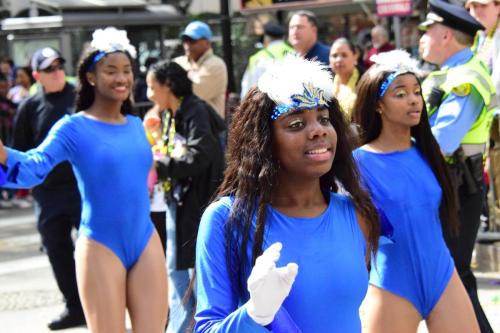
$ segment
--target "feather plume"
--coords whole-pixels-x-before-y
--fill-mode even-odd
[[[136,57],[136,50],[134,46],[130,44],[130,42],[127,36],[127,32],[124,30],[119,30],[113,27],[108,27],[104,29],[99,29],[95,30],[92,36],[92,40],[90,44],[91,47],[97,50],[102,51],[105,53],[110,53],[120,51],[127,51],[133,59]]]
[[[332,98],[332,76],[327,66],[324,65],[317,61],[311,61],[295,55],[290,55],[279,61],[275,61],[264,73],[259,80],[257,86],[259,90],[267,94],[278,105],[284,105],[289,106],[296,105],[298,100],[305,107],[311,98],[311,94],[320,101],[329,102]]]
[[[411,72],[419,76],[420,72],[417,60],[412,58],[410,54],[403,50],[399,49],[394,51],[385,52],[373,55],[369,59],[376,64],[373,66],[375,71],[384,71],[395,72],[399,74]],[[371,67],[369,71],[372,71]]]

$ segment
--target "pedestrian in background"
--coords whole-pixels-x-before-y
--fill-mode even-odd
[[[11,140],[13,120],[15,113],[16,109],[16,105],[12,102],[8,96],[9,85],[10,87],[9,81],[5,75],[0,72],[0,140],[7,142]],[[9,208],[14,207],[13,196],[14,192],[12,190],[4,189],[0,188],[0,209]]]
[[[26,66],[22,67],[18,67],[16,70],[16,77],[15,81],[16,85],[9,89],[8,96],[12,102],[18,105],[25,99],[29,96],[29,92],[30,88],[35,82],[35,80],[33,76],[31,67]]]
[[[66,115],[54,125],[40,145],[26,153],[0,145],[0,163],[6,167],[8,181],[7,186],[16,187],[34,186],[42,182],[46,175],[60,162],[67,160],[73,165],[82,197],[82,214],[75,254],[78,286],[89,330],[96,333],[124,332],[126,308],[130,316],[133,330],[139,332],[161,332],[165,327],[165,314],[167,310],[167,279],[160,241],[149,216],[149,203],[146,182],[148,173],[153,161],[150,148],[140,118],[130,115],[132,108],[130,97],[133,83],[132,58],[136,51],[130,44],[125,32],[110,28],[94,31],[91,47],[78,66],[79,89],[76,106],[80,112],[71,116]],[[64,75],[54,73],[61,70],[59,62],[49,70],[63,82]],[[40,58],[36,58],[39,63],[35,68],[46,65]],[[49,57],[49,51],[42,51],[41,55]],[[64,198],[60,200],[59,205],[68,201]]]
[[[269,22],[264,25],[263,44],[263,48],[254,54],[250,56],[247,66],[242,78],[241,85],[241,91],[240,98],[243,99],[249,89],[256,85],[260,77],[270,65],[277,61],[282,61],[286,55],[294,52],[293,48],[288,43],[284,41],[285,29],[279,24],[273,22]]]
[[[160,238],[164,254],[166,255],[166,214],[167,206],[165,202],[165,192],[168,192],[170,183],[159,181],[155,166],[153,164],[148,176],[148,187],[150,202],[150,213],[151,219]],[[155,103],[151,109],[145,114],[143,122],[147,137],[152,149],[153,156],[165,156],[168,152],[164,142],[165,128],[166,125],[162,119],[162,110],[160,105],[152,99],[151,101]],[[149,96],[156,99],[158,95],[154,96],[152,90],[149,90]]]
[[[79,227],[81,212],[81,198],[70,163],[66,161],[63,161],[52,169],[40,184],[36,184],[32,191],[35,204],[35,212],[37,216],[37,226],[41,236],[43,246],[49,258],[50,263],[59,288],[64,297],[66,308],[59,318],[54,319],[48,326],[53,330],[62,329],[85,324],[85,320],[78,292],[76,279],[72,231]],[[33,54],[31,64],[32,74],[41,87],[35,94],[25,99],[19,106],[16,114],[12,139],[10,143],[12,148],[24,152],[28,151],[37,147],[45,140],[49,132],[56,122],[66,116],[74,113],[76,95],[74,86],[66,82],[64,68],[65,60],[58,51],[49,47],[39,49]]]
[[[470,0],[465,3],[466,10],[468,8],[469,13],[483,25],[485,29],[477,32],[472,49],[475,54],[487,65],[493,81],[496,91],[496,98],[494,102],[496,106],[494,118],[491,129],[489,153],[485,175],[491,177],[494,191],[494,197],[499,198],[500,190],[500,124],[499,120],[500,110],[500,30],[498,27],[500,16],[500,1],[496,0]],[[489,182],[485,182],[485,187],[481,220],[483,224],[481,228],[485,231],[489,230],[490,223],[489,204],[487,198],[489,186]],[[495,205],[497,208],[500,204],[497,198]]]
[[[225,120],[225,102],[228,79],[227,67],[223,59],[214,54],[211,43],[213,35],[211,29],[206,23],[199,21],[194,21],[189,23],[181,34],[182,44],[186,55],[173,59],[188,72],[188,77],[193,83],[193,93],[205,101],[216,110],[221,117]]]
[[[318,23],[315,13],[308,11],[302,10],[293,13],[289,21],[288,30],[288,40],[291,46],[293,47],[297,54],[309,60],[316,60],[327,66],[329,65],[329,47],[326,45],[318,41]]]
[[[452,255],[458,272],[472,302],[482,333],[493,332],[478,299],[476,279],[471,269],[471,261],[480,222],[480,216],[484,199],[483,162],[489,138],[491,120],[493,115],[489,104],[495,97],[495,90],[487,66],[475,56],[470,48],[476,32],[485,28],[463,8],[440,0],[431,0],[427,19],[418,27],[425,32],[420,40],[420,52],[424,60],[440,66],[439,70],[431,72],[422,84],[422,91],[426,104],[432,131],[448,164],[454,183],[457,187],[459,206],[459,225],[458,234],[453,234],[444,229],[445,239]]]
[[[334,74],[333,85],[333,96],[338,100],[342,110],[346,115],[347,119],[351,120],[354,105],[356,98],[356,87],[362,73],[360,71],[358,67],[357,52],[354,44],[345,38],[339,38],[333,42],[330,51],[330,68]]]
[[[373,27],[371,31],[371,41],[372,47],[365,52],[364,57],[364,62],[366,71],[373,63],[371,60],[371,56],[377,54],[394,50],[394,45],[390,41],[388,32],[385,27],[378,25]]]
[[[497,106],[499,101],[500,91],[500,30],[498,27],[500,16],[500,0],[467,0],[465,5],[471,15],[483,25],[485,29],[477,32],[472,48],[474,52],[489,68],[497,93]]]
[[[16,110],[16,106],[8,96],[9,86],[9,82],[7,78],[4,74],[0,73],[0,140],[8,142],[11,138],[12,129],[13,121]]]
[[[192,317],[195,295],[191,292],[187,297],[187,301],[183,301],[192,277],[195,260],[195,248],[198,228],[203,211],[222,179],[224,167],[224,154],[218,135],[225,130],[224,121],[210,105],[193,94],[192,82],[188,79],[188,73],[175,62],[161,62],[152,66],[147,76],[149,98],[158,105],[163,122],[161,140],[164,147],[162,154],[155,155],[155,163],[158,180],[163,187],[167,206],[166,217],[167,236],[166,253],[169,288],[169,319],[166,333],[184,333]]]
[[[359,127],[362,146],[353,152],[365,184],[381,216],[382,233],[377,254],[372,259],[368,292],[364,302],[364,328],[367,333],[383,332],[387,333],[416,332],[420,322],[424,319],[429,332],[450,333],[461,332],[478,333],[479,329],[472,305],[456,271],[453,260],[443,237],[443,229],[456,230],[458,221],[455,192],[443,157],[430,129],[418,79],[417,61],[404,51],[400,50],[380,54],[371,58],[374,63],[359,82],[354,118]]]
[[[1,58],[0,59],[0,73],[2,73],[6,78],[8,82],[9,86],[9,88],[12,87],[15,81],[16,76],[16,72],[15,68],[16,68],[14,61],[11,58],[7,57],[3,57]]]

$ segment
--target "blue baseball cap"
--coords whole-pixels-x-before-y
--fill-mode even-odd
[[[205,39],[209,40],[209,42],[212,38],[212,33],[210,27],[205,23],[201,21],[194,21],[190,23],[189,23],[181,34],[181,38],[186,37],[187,37],[194,40]]]

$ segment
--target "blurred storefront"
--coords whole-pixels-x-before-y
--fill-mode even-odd
[[[376,24],[385,25],[391,33],[393,40],[397,34],[400,38],[400,47],[411,48],[418,45],[418,32],[416,25],[421,15],[421,9],[425,7],[426,1],[418,0],[241,0],[241,12],[244,16],[253,17],[250,21],[255,26],[250,28],[259,31],[262,22],[274,18],[286,25],[290,12],[302,9],[310,10],[317,15],[319,22],[319,38],[328,44],[339,37],[347,37],[359,44],[363,44],[369,37],[369,29]],[[401,22],[400,27],[394,27],[395,18]]]
[[[69,64],[67,71],[73,74],[81,54],[95,29],[109,26],[113,26],[127,30],[129,38],[138,50],[138,61],[139,67],[149,56],[166,57],[179,45],[168,42],[176,39],[184,21],[184,16],[174,6],[158,3],[158,1],[134,0],[31,0],[30,8],[20,11],[21,17],[5,18],[1,23],[0,38],[7,41],[7,53],[16,63],[21,65],[28,64],[31,55],[38,47],[51,46],[60,49]]]

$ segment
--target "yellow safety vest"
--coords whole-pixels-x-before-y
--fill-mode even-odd
[[[258,61],[265,59],[266,60],[281,60],[288,54],[292,54],[295,52],[293,48],[285,42],[281,42],[272,44],[265,48],[259,51],[255,54],[250,57],[248,66],[248,70],[251,71]]]
[[[474,55],[467,63],[454,67],[431,72],[422,84],[422,93],[427,105],[427,109],[429,117],[438,110],[438,106],[431,107],[429,104],[429,98],[433,87],[437,87],[444,91],[441,101],[443,101],[450,93],[454,93],[460,96],[461,94],[466,95],[470,93],[470,86],[473,86],[479,93],[484,101],[484,106],[479,115],[471,127],[462,140],[460,144],[485,144],[489,139],[489,131],[493,116],[495,90],[487,66]]]

